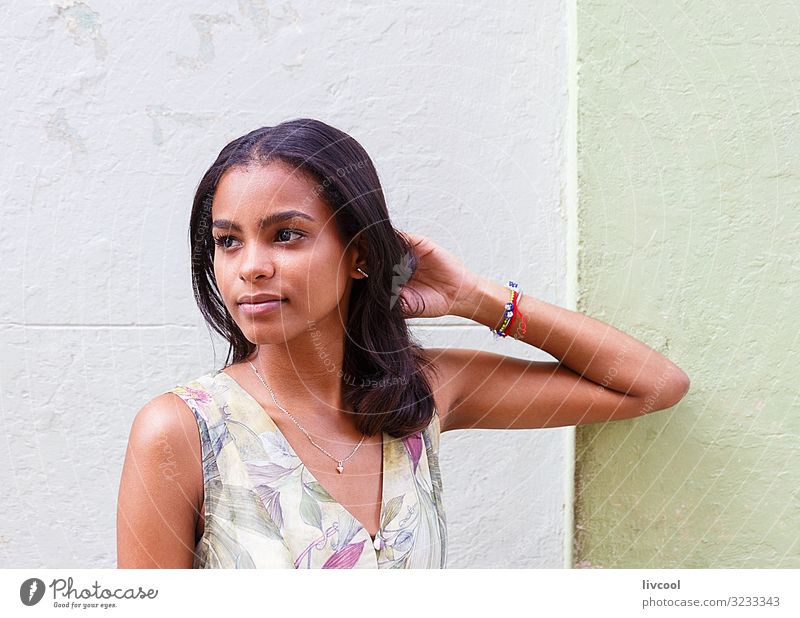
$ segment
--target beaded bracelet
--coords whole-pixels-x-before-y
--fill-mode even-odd
[[[508,326],[509,325],[514,312],[516,295],[515,282],[509,280],[506,286],[510,292],[510,300],[505,303],[504,310],[499,326],[491,330],[496,338],[506,336],[505,331]]]
[[[493,334],[495,339],[508,336],[507,331],[515,320],[518,314],[521,318],[521,324],[517,331],[524,335],[525,331],[525,318],[518,309],[519,300],[523,296],[516,281],[508,280],[506,286],[510,292],[510,300],[505,303],[504,312],[502,320],[499,328],[494,328],[488,327]]]

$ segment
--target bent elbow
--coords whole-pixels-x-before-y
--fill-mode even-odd
[[[678,404],[683,399],[690,389],[691,382],[688,376],[682,371],[680,371],[680,376],[673,381],[668,388],[665,388],[665,393],[663,398],[665,404],[664,408],[670,408]]]
[[[680,373],[680,377],[678,381],[680,386],[679,390],[680,394],[678,400],[682,399],[686,395],[690,389],[691,381],[687,374],[681,370]]]
[[[673,378],[657,386],[652,393],[640,399],[641,405],[639,412],[640,416],[656,411],[669,409],[677,405],[684,397],[688,392],[690,388],[690,380],[684,372],[680,371],[678,377]]]

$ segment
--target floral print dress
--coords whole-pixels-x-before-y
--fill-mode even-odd
[[[205,500],[205,530],[195,549],[194,568],[445,568],[447,535],[438,459],[440,430],[438,410],[425,430],[401,439],[383,433],[383,465],[380,527],[375,538],[312,476],[263,407],[228,374],[219,369],[168,391],[177,394],[195,414],[201,441]]]

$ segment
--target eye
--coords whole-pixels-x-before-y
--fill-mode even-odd
[[[280,237],[283,233],[295,234],[299,235],[301,238],[305,235],[300,231],[287,228],[286,228],[279,230],[277,235],[276,236],[276,237]],[[288,242],[292,242],[290,241],[285,241]]]
[[[224,250],[232,248],[226,244],[229,241],[233,241],[235,240],[232,236],[228,235],[223,235],[214,238],[214,242],[216,246],[220,247]]]

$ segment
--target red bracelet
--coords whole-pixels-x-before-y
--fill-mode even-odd
[[[508,327],[507,331],[512,331],[512,327],[517,321],[517,316],[519,316],[519,324],[516,329],[516,331],[511,335],[518,339],[525,335],[526,329],[526,320],[524,314],[517,308],[511,322]]]
[[[525,317],[519,309],[519,302],[522,296],[522,291],[519,291],[515,299],[514,306],[514,313],[505,331],[507,333],[512,333],[514,325],[518,322],[520,324],[516,327],[516,331],[512,336],[518,339],[525,334],[526,330]]]

